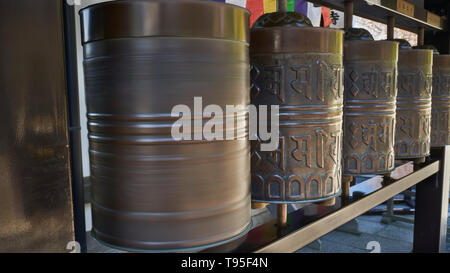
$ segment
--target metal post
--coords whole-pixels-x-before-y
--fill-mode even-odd
[[[395,221],[393,212],[394,206],[394,198],[390,198],[386,203],[386,212],[383,216],[381,220],[381,222],[385,224],[389,224],[394,221]]]
[[[348,200],[350,196],[350,185],[354,178],[353,176],[344,175],[342,178],[342,197],[346,200]]]
[[[286,12],[287,10],[287,0],[277,0],[277,11],[280,12]]]
[[[394,33],[395,21],[395,17],[391,16],[388,17],[387,30],[387,39],[390,40],[394,39]]]
[[[277,222],[279,227],[286,227],[287,225],[287,204],[278,204],[277,207]]]
[[[431,176],[424,181],[416,185],[416,205],[415,212],[413,252],[429,253],[444,252],[446,247],[446,239],[448,211],[449,181],[450,177],[450,145],[440,148],[432,149],[432,157],[440,160],[439,172]]]
[[[344,14],[344,27],[345,29],[349,29],[353,27],[352,23],[353,21],[354,3],[354,1],[352,0],[348,0],[343,4],[345,5]]]
[[[422,164],[425,163],[426,159],[427,158],[417,158],[419,159],[415,159],[413,160],[414,168],[415,171],[419,169],[420,169]]]
[[[419,27],[418,30],[418,46],[424,45],[424,27]]]
[[[85,223],[84,190],[82,169],[81,146],[81,129],[79,113],[79,104],[78,83],[75,26],[75,15],[74,6],[62,1],[65,51],[66,79],[69,116],[70,152],[71,170],[72,197],[73,201],[74,223],[75,239],[80,244],[81,252],[87,252]]]
[[[286,12],[287,10],[287,0],[278,0],[277,3],[278,7],[277,5],[277,11],[280,12]]]

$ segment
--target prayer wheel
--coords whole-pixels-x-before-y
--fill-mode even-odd
[[[432,107],[431,130],[431,146],[436,147],[450,145],[450,124],[449,120],[450,106],[450,55],[433,55],[433,72]]]
[[[395,158],[402,159],[412,159],[423,158],[429,155],[430,151],[431,103],[432,81],[432,69],[433,51],[428,49],[412,49],[407,41],[403,41],[398,40],[400,43],[399,47],[398,66],[398,88],[396,116],[395,154]]]
[[[252,198],[253,202],[284,203],[317,202],[331,199],[340,193],[341,164],[343,82],[343,73],[342,52],[343,34],[341,30],[311,27],[309,19],[298,13],[290,12],[276,12],[263,15],[257,19],[251,30],[250,58],[251,62],[251,101],[255,106],[270,105],[279,107],[279,130],[278,149],[271,151],[262,151],[260,140],[252,142],[251,156],[252,164]]]
[[[350,30],[346,35],[344,46],[344,58],[345,78],[343,132],[344,137],[343,148],[343,174],[350,176],[366,174],[382,174],[389,173],[394,167],[394,151],[395,117],[397,86],[396,87],[397,71],[398,43],[393,41],[373,41],[369,35],[357,36],[365,39],[356,39],[352,33],[358,33],[362,30]]]
[[[112,1],[90,6],[80,11],[84,52],[84,65],[91,166],[93,237],[108,245],[131,251],[176,251],[207,247],[229,241],[244,235],[249,230],[251,219],[250,178],[250,145],[248,139],[248,124],[225,129],[234,133],[231,140],[208,140],[200,134],[200,139],[175,138],[172,132],[173,126],[180,116],[171,114],[173,106],[180,105],[192,111],[194,127],[191,132],[198,132],[206,121],[198,118],[211,113],[195,108],[194,97],[201,97],[203,106],[215,105],[223,109],[228,105],[249,105],[249,12],[237,6],[210,1]],[[236,113],[238,118],[247,115],[245,109]]]

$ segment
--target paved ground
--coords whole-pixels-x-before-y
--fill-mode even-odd
[[[369,243],[374,241],[379,243],[381,253],[408,253],[412,251],[413,243],[413,224],[402,222],[394,222],[390,224],[385,224],[381,223],[381,216],[361,216],[357,218],[359,225],[359,229],[362,233],[359,235],[352,234],[336,230],[327,234],[320,239],[322,245],[320,250],[316,248],[308,246],[296,252],[299,253],[366,253],[371,252],[372,248]],[[447,252],[450,252],[450,235],[448,232],[447,239]],[[450,219],[447,224],[450,226]]]
[[[408,223],[398,222],[394,222],[388,225],[381,223],[381,216],[361,216],[357,218],[359,224],[360,235],[352,234],[346,232],[336,231],[331,232],[324,236],[320,239],[322,246],[320,250],[310,247],[306,247],[298,251],[300,253],[331,253],[335,252],[342,253],[365,253],[370,252],[372,248],[367,249],[369,242],[378,242],[380,247],[380,252],[397,253],[406,253],[411,252],[412,248],[413,234],[413,225]]]
[[[381,223],[381,216],[361,216],[357,218],[359,225],[360,235],[353,234],[336,230],[327,234],[320,239],[321,243],[321,248],[317,250],[317,242],[296,252],[298,253],[366,253],[371,252],[372,248],[367,249],[368,245],[379,245],[381,253],[408,253],[412,251],[413,231],[413,224],[402,222],[394,222],[388,225]],[[266,222],[273,218],[267,209],[252,210],[253,220],[253,224],[257,226]],[[107,253],[122,252],[117,250],[106,247],[102,245],[88,235],[88,252],[100,252]],[[450,233],[447,237],[447,251],[450,252]],[[450,219],[448,224],[450,227]]]

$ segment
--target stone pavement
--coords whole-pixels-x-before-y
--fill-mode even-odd
[[[297,253],[368,253],[372,251],[367,249],[367,244],[372,241],[379,242],[381,253],[408,253],[412,251],[413,243],[413,224],[398,221],[387,224],[381,223],[381,216],[361,216],[357,218],[359,222],[359,228],[362,233],[359,235],[352,234],[335,230],[321,237],[322,246],[320,250],[307,246],[297,251]],[[447,252],[450,252],[450,235],[448,232],[447,239]],[[450,220],[448,220],[448,226],[450,226]],[[413,218],[412,215],[407,217]]]

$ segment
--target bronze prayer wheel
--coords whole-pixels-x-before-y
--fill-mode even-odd
[[[433,80],[432,103],[431,133],[431,146],[434,147],[450,145],[450,124],[449,120],[450,106],[450,55],[434,55],[433,60]]]
[[[394,167],[394,149],[395,117],[397,86],[396,88],[397,71],[398,43],[392,41],[346,40],[344,46],[345,85],[344,100],[344,119],[343,132],[344,136],[343,153],[343,175],[371,174],[382,174],[390,172]]]
[[[203,106],[214,104],[224,109],[226,105],[249,105],[249,62],[248,53],[249,31],[249,12],[237,6],[207,1],[113,1],[94,5],[80,11],[83,32],[84,64],[91,165],[93,234],[98,240],[114,247],[132,251],[163,251],[190,250],[226,242],[244,235],[249,229],[251,220],[250,177],[250,145],[247,137],[248,122],[241,128],[232,128],[235,137],[226,141],[201,139],[194,141],[174,139],[170,129],[178,117],[170,116],[174,105],[184,104],[193,109],[194,96],[202,98]],[[237,116],[247,116],[244,108]],[[203,108],[193,114],[200,115]]]
[[[400,46],[398,60],[398,88],[396,118],[395,153],[395,158],[402,159],[407,159],[422,158],[428,156],[430,151],[430,135],[432,76],[432,65],[433,51],[425,49],[413,49]]]
[[[251,158],[252,162],[252,200],[257,202],[280,203],[325,201],[340,193],[341,163],[343,83],[343,67],[342,58],[343,34],[341,30],[311,27],[309,19],[298,13],[286,12],[279,12],[262,15],[255,23],[251,30],[250,58],[251,62],[251,102],[255,105],[279,105],[279,128],[280,132],[278,149],[274,151],[261,151],[259,141],[253,141]]]

